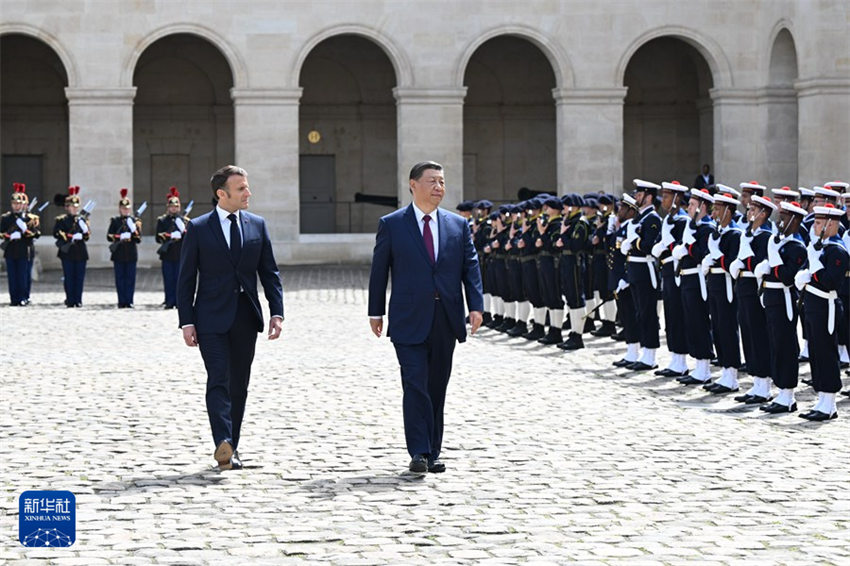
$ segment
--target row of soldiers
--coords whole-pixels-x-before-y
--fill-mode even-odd
[[[676,181],[657,184],[635,178],[633,194],[618,199],[609,194],[539,195],[519,203],[494,207],[490,201],[462,202],[457,211],[469,219],[474,244],[480,256],[485,295],[485,325],[512,336],[554,345],[567,351],[584,348],[583,333],[625,341],[626,354],[613,365],[636,371],[649,371],[719,395],[739,392],[738,372],[752,375],[753,386],[734,399],[772,414],[796,412],[795,390],[798,386],[799,362],[810,362],[813,388],[819,396],[814,407],[800,416],[817,422],[837,418],[836,395],[841,391],[841,367],[850,366],[850,254],[850,194],[847,183],[836,181],[812,188],[770,190],[754,181],[739,184],[739,189],[720,184],[693,190]],[[656,354],[660,344],[659,299],[662,303],[670,365],[657,370]],[[721,367],[720,378],[713,380],[711,363]],[[802,325],[803,347],[798,344],[798,323]],[[597,313],[602,325],[597,328],[593,319]],[[688,368],[688,357],[695,361],[695,369]],[[615,318],[623,327],[617,332]]]
[[[33,262],[35,257],[34,240],[41,236],[39,216],[34,213],[23,183],[14,183],[11,199],[11,210],[0,217],[0,231],[9,284],[10,304],[14,306],[26,306],[30,304]],[[82,206],[79,186],[70,186],[66,195],[58,195],[58,202],[64,205],[65,213],[56,217],[53,232],[62,266],[65,297],[64,303],[68,308],[81,307],[87,262],[89,258],[87,244],[91,235],[89,218],[93,205]],[[111,218],[106,234],[113,266],[119,308],[133,308],[138,253],[137,246],[141,241],[142,222],[139,217],[144,210],[145,204],[134,213],[127,189],[122,187],[118,204],[119,214]],[[166,213],[158,217],[155,236],[161,261],[165,299],[163,304],[166,309],[176,308],[180,250],[183,236],[189,221],[188,214],[191,204],[182,212],[179,192],[176,187],[171,187],[166,198]]]

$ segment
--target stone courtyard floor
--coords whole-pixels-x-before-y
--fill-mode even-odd
[[[485,330],[457,348],[446,405],[445,474],[410,475],[402,428],[400,379],[392,344],[369,333],[366,311],[368,268],[364,266],[282,267],[287,316],[281,341],[258,340],[240,452],[246,465],[243,471],[217,472],[204,404],[205,373],[198,350],[183,346],[175,310],[161,310],[160,272],[140,269],[135,310],[117,310],[110,270],[90,271],[81,309],[64,309],[58,272],[47,271],[35,286],[31,308],[0,307],[2,353],[0,432],[0,563],[67,564],[635,564],[850,564],[850,400],[841,396],[838,420],[817,425],[791,415],[773,416],[656,376],[613,369],[624,347],[606,338],[586,338],[586,349],[570,353]],[[18,541],[18,498],[22,491],[68,489],[77,497],[77,541],[69,548],[24,548]],[[798,396],[801,409],[809,408],[814,395],[804,387]]]

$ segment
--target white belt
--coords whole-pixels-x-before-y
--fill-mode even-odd
[[[718,275],[721,274],[725,276],[726,290],[726,294],[727,302],[730,303],[733,301],[733,290],[732,277],[727,271],[720,267],[710,267],[710,273]]]
[[[669,256],[664,259],[660,261],[661,265],[665,265],[668,263],[672,262],[674,258],[671,256]]]
[[[651,256],[638,256],[640,257],[628,256],[627,261],[634,263],[643,263],[648,264],[650,278],[652,287],[657,290],[658,286],[655,271],[654,262],[655,258]]]
[[[785,299],[786,313],[789,322],[793,322],[793,309],[791,297],[790,287],[780,282],[770,282],[766,281],[762,283],[763,288],[768,289],[774,289],[783,290],[784,298]],[[759,297],[763,307],[764,307],[763,298]]]
[[[829,334],[833,334],[835,326],[835,301],[837,297],[836,291],[829,291],[829,292],[816,288],[810,284],[805,287],[805,290],[814,295],[827,300],[828,302],[828,324],[827,328]]]
[[[723,268],[719,267],[711,267],[710,269],[710,273],[713,274],[725,274],[727,273]]]
[[[755,274],[753,272],[749,271],[743,271],[739,273],[739,278],[755,278]]]
[[[690,268],[681,270],[680,274],[683,275],[690,275],[697,274],[701,272],[701,268],[697,267],[693,268]]]

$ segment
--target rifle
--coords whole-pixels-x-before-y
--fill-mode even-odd
[[[80,219],[85,219],[89,218],[97,203],[95,201],[89,200],[77,216],[74,217],[74,225],[77,226]],[[68,253],[76,241],[70,238],[68,241],[58,247],[61,253]]]

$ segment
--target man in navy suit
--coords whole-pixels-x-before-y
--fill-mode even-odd
[[[450,376],[455,341],[464,342],[466,338],[464,291],[473,335],[482,323],[483,295],[478,260],[468,224],[461,216],[437,208],[445,194],[445,182],[442,165],[430,161],[417,164],[410,170],[409,183],[413,203],[384,217],[379,222],[370,275],[368,312],[372,331],[378,337],[382,335],[388,277],[392,276],[392,293],[390,297],[387,334],[393,342],[401,369],[405,436],[408,451],[412,458],[408,469],[416,473],[445,471],[445,465],[439,460],[443,431],[443,412],[446,390]]]
[[[185,343],[190,347],[199,346],[207,373],[206,404],[216,450],[213,455],[221,469],[242,469],[242,462],[237,452],[257,334],[263,330],[262,309],[258,300],[257,279],[262,283],[271,314],[267,339],[276,340],[281,334],[283,315],[282,286],[269,235],[264,219],[247,211],[250,195],[246,170],[231,165],[222,168],[211,177],[211,185],[216,205],[213,211],[189,222],[181,250],[177,302],[179,321]]]

